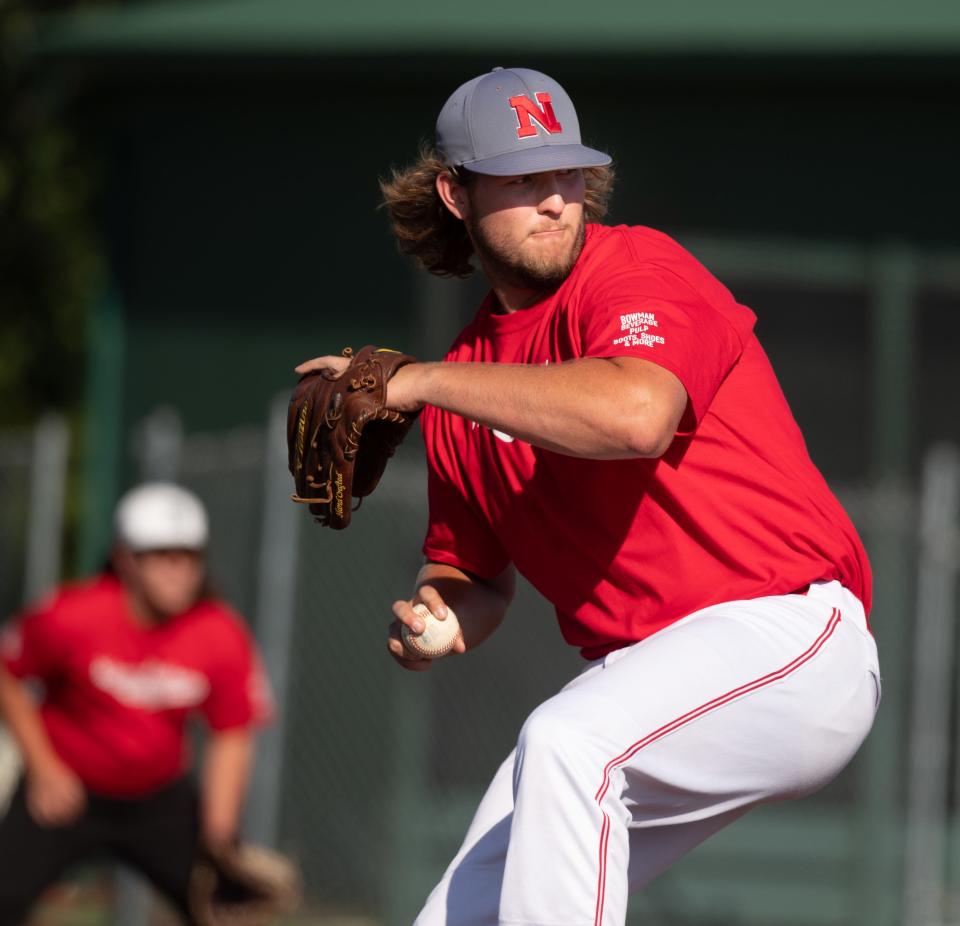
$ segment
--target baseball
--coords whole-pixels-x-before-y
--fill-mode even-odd
[[[415,634],[405,623],[401,627],[402,642],[409,651],[423,658],[432,659],[440,657],[448,653],[452,648],[461,634],[459,623],[453,611],[447,605],[447,617],[443,620],[437,619],[423,603],[414,604],[414,609],[424,621],[425,629],[421,634]]]

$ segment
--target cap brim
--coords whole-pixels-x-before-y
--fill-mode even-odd
[[[462,166],[473,172],[493,176],[504,176],[519,175],[556,170],[608,166],[613,160],[608,154],[577,144],[573,145],[543,145],[520,151],[514,151],[470,162],[465,162]]]
[[[119,545],[125,547],[133,553],[145,553],[169,550],[180,550],[203,554],[207,548],[207,542],[187,541],[179,539],[164,539],[160,538],[140,539],[132,539],[119,537],[115,542]]]

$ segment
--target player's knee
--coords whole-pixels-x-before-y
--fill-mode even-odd
[[[553,699],[538,707],[528,718],[521,731],[518,742],[518,757],[522,762],[533,758],[548,758],[555,762],[562,763],[580,752],[583,737],[575,718]]]

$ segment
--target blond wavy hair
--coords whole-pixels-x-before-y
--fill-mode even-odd
[[[463,221],[453,216],[443,203],[436,189],[436,177],[442,173],[450,173],[457,182],[469,185],[477,175],[463,169],[454,171],[443,162],[432,148],[422,144],[417,160],[405,169],[392,169],[390,179],[381,178],[379,183],[384,206],[390,215],[392,229],[401,253],[414,259],[421,268],[439,276],[467,278],[475,271],[470,259],[474,250]],[[585,186],[584,213],[586,222],[598,222],[606,215],[615,175],[611,166],[584,169]]]

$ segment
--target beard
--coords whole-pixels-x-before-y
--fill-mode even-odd
[[[566,253],[558,255],[547,255],[525,254],[505,240],[490,234],[471,216],[466,221],[467,229],[475,250],[488,276],[522,288],[539,291],[555,289],[568,277],[582,250],[585,239],[585,218],[582,214],[572,244]]]

